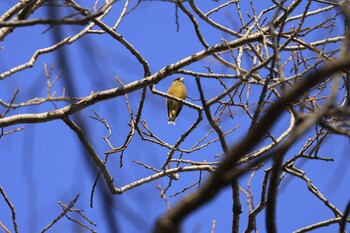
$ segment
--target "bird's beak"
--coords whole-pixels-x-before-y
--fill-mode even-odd
[[[182,82],[184,81],[184,77],[182,77],[178,80]]]

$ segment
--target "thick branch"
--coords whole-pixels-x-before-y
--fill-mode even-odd
[[[294,86],[288,91],[270,107],[260,121],[260,127],[254,129],[245,137],[232,148],[228,155],[218,167],[215,172],[199,190],[189,195],[184,199],[168,213],[161,218],[157,223],[155,232],[165,232],[169,230],[177,229],[182,220],[188,215],[212,199],[223,187],[227,185],[233,177],[230,175],[230,171],[235,168],[237,161],[254,148],[254,147],[274,124],[278,118],[288,107],[292,103],[297,100],[297,98],[308,90],[335,73],[350,66],[350,57],[346,57],[334,62],[326,64],[323,68],[307,76],[300,82]]]

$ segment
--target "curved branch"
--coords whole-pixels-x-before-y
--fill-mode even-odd
[[[195,210],[209,201],[224,187],[233,179],[237,177],[238,172],[235,172],[236,176],[230,172],[236,169],[236,165],[238,161],[254,147],[274,124],[286,108],[292,103],[297,100],[297,98],[308,90],[335,73],[350,66],[350,57],[348,56],[327,64],[321,69],[307,76],[300,82],[294,86],[277,100],[266,112],[260,122],[260,127],[255,128],[251,131],[239,142],[233,147],[223,161],[218,167],[214,173],[199,190],[187,196],[165,215],[157,221],[155,232],[171,232],[171,230],[178,229],[179,225],[184,218]]]
[[[78,102],[59,109],[37,114],[21,114],[0,119],[0,127],[4,127],[16,124],[27,123],[35,123],[46,122],[59,119],[62,119],[77,112],[98,102],[116,97],[138,90],[150,85],[155,84],[169,75],[184,67],[213,54],[225,50],[238,47],[248,42],[256,41],[262,38],[260,33],[256,33],[245,38],[238,39],[225,44],[218,44],[196,53],[181,60],[173,64],[166,66],[156,73],[141,80],[135,81],[124,86],[94,93],[90,95]]]

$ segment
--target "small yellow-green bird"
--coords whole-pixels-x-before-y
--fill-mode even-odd
[[[167,92],[170,95],[185,100],[187,95],[186,87],[185,86],[183,81],[185,81],[183,77],[179,78],[176,78],[172,83]],[[167,98],[166,102],[167,104],[168,113],[168,117],[169,119],[168,124],[172,124],[175,125],[175,120],[179,114],[182,108],[183,104],[183,103],[173,99]]]

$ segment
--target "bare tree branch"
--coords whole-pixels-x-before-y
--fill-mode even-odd
[[[12,215],[12,220],[14,228],[14,232],[18,233],[18,229],[16,217],[16,213],[15,209],[13,205],[7,196],[5,192],[2,187],[1,185],[0,187],[0,192],[9,208],[10,208]],[[1,226],[5,229],[6,231],[6,227],[5,226]]]
[[[260,121],[260,127],[254,129],[248,133],[248,135],[239,142],[232,148],[228,155],[218,167],[215,172],[200,189],[185,198],[168,213],[159,220],[156,227],[155,232],[164,232],[168,230],[171,232],[177,229],[182,220],[190,213],[213,198],[221,188],[228,184],[228,182],[234,178],[237,178],[237,173],[232,173],[238,160],[251,150],[253,146],[251,142],[258,142],[263,137],[266,132],[274,123],[282,112],[299,96],[315,85],[332,75],[349,66],[350,61],[350,57],[344,57],[334,62],[327,64],[321,69],[309,75],[283,95],[269,108]]]

